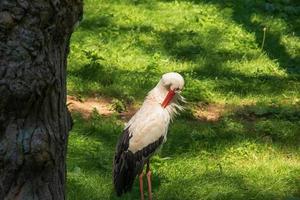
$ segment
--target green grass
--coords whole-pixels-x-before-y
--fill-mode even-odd
[[[154,198],[163,200],[206,199],[300,199],[300,24],[300,4],[295,0],[279,0],[268,3],[263,0],[252,0],[224,1],[220,0],[168,1],[133,0],[121,1],[97,0],[85,0],[84,19],[72,37],[68,73],[68,93],[81,98],[99,96],[115,98],[120,108],[124,109],[119,103],[139,105],[147,93],[156,83],[164,72],[176,71],[182,74],[187,82],[183,94],[189,102],[187,110],[171,125],[167,141],[159,155],[155,156],[152,161],[154,176]],[[70,134],[68,156],[68,176],[67,193],[70,200],[116,199],[112,185],[111,169],[115,145],[125,123],[116,115],[103,117],[96,114],[89,120],[83,119],[79,114],[73,113],[75,122],[74,128]],[[217,122],[207,122],[196,119],[193,115],[199,104],[224,104],[231,108]],[[132,193],[125,195],[122,199],[139,199],[138,187],[135,183]],[[267,28],[264,46],[262,47],[263,27]]]

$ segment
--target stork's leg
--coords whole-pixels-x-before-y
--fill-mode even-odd
[[[149,200],[152,200],[152,188],[151,177],[150,162],[148,159],[147,164],[146,172],[148,187],[148,192]]]
[[[143,183],[143,179],[144,173],[143,171],[139,176],[139,182],[140,190],[141,200],[144,200]]]

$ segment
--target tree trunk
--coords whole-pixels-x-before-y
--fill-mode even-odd
[[[38,199],[45,200],[52,199],[56,200],[65,199],[66,159],[68,132],[71,128],[71,118],[66,106],[66,67],[70,36],[75,25],[82,15],[82,0],[0,0],[0,200],[34,200]]]

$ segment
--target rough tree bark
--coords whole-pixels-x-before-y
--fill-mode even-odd
[[[0,200],[32,200],[40,199],[45,200],[56,200],[65,199],[65,187],[66,169],[65,164],[68,133],[71,127],[71,118],[66,106],[66,62],[69,45],[69,40],[74,26],[82,16],[82,0],[0,0]]]

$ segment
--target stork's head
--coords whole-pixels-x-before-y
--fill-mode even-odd
[[[182,91],[182,90],[184,86],[184,80],[182,76],[178,73],[174,72],[170,72],[165,74],[164,74],[161,79],[161,81],[163,85],[168,91],[171,90],[177,93]]]
[[[174,72],[170,72],[163,75],[159,83],[160,86],[165,90],[167,94],[161,104],[164,108],[169,105],[170,101],[174,98],[175,95],[180,96],[179,94],[182,90],[184,86],[184,80],[182,76],[178,73]]]

